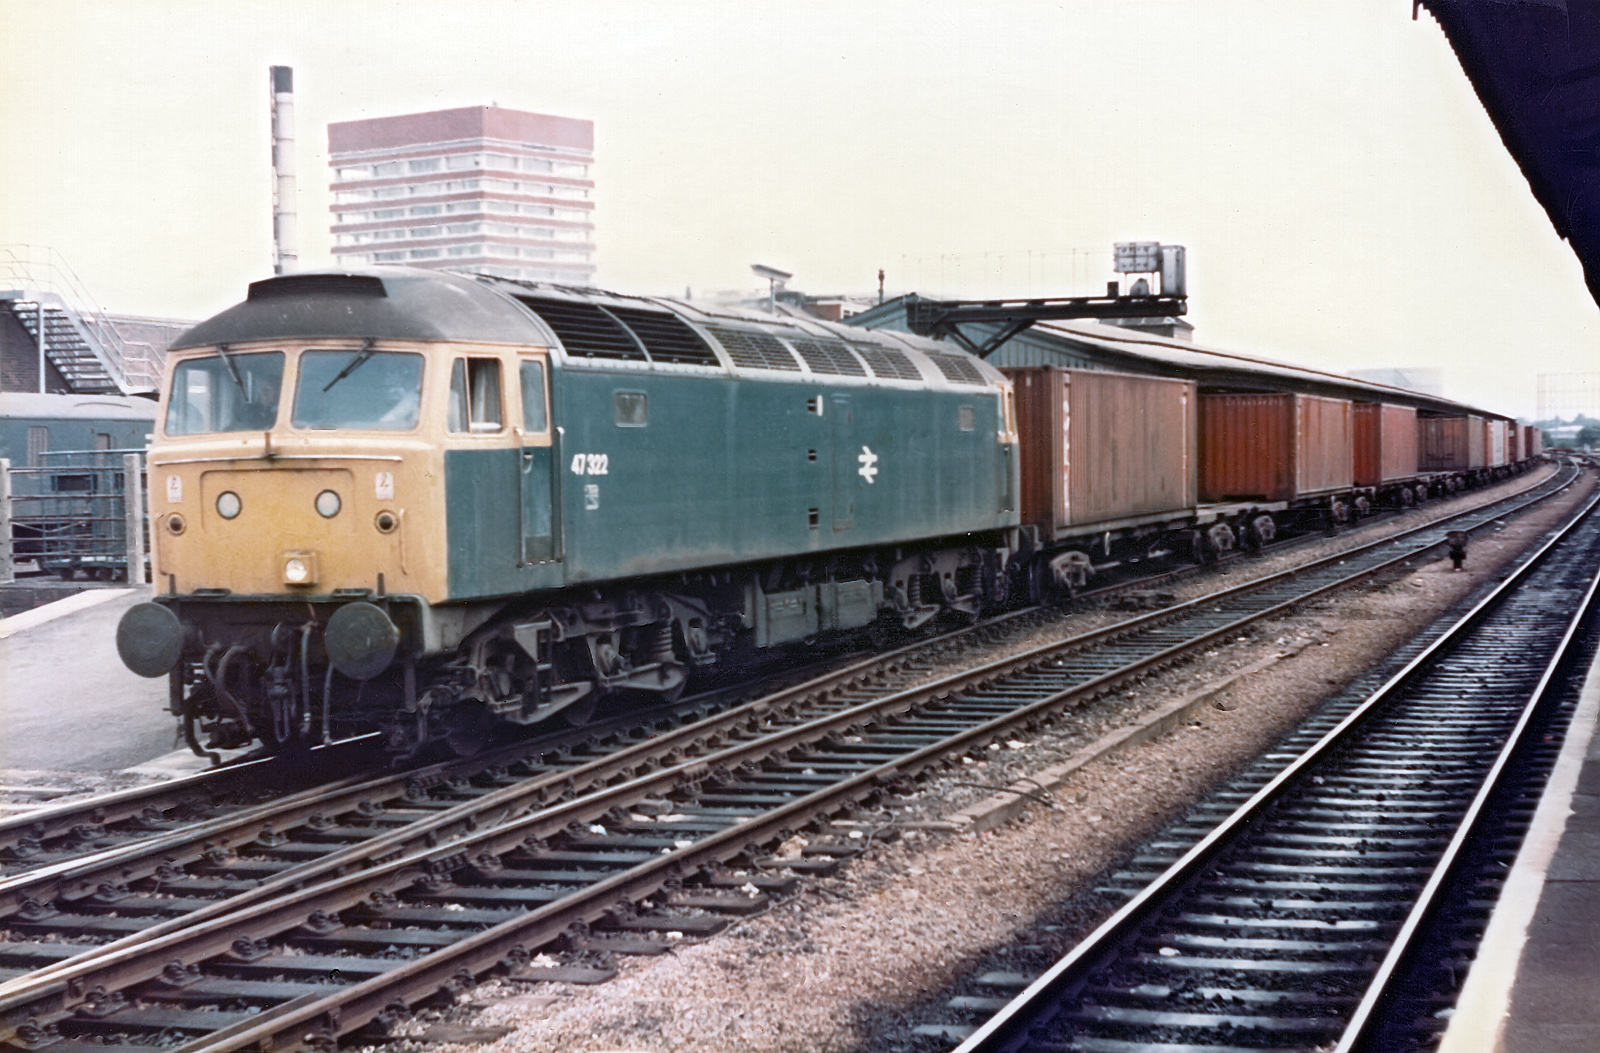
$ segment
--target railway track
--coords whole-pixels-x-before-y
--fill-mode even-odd
[[[110,1041],[123,1045],[210,1049],[315,1044],[394,1018],[406,1007],[496,969],[522,976],[534,951],[561,943],[578,956],[663,947],[674,933],[709,933],[793,885],[797,875],[828,869],[860,849],[863,830],[826,819],[1019,728],[1039,722],[1257,619],[1410,559],[1437,544],[1460,520],[1431,524],[1404,541],[1391,538],[1303,568],[1000,661],[910,686],[834,682],[729,710],[569,767],[486,787],[471,800],[436,804],[425,817],[380,829],[372,812],[322,810],[322,820],[179,864],[152,856],[103,860],[122,876],[108,883],[81,874],[18,899],[0,961],[14,975],[0,987],[0,1040],[65,1053]],[[811,824],[823,828],[799,858],[771,859],[763,847]],[[1482,525],[1509,513],[1504,502],[1471,514]]]
[[[1133,895],[1127,905],[961,1044],[959,1053],[1022,1049],[1130,1053],[1181,1049],[1354,1051],[1430,1049],[1445,1025],[1488,910],[1542,788],[1570,712],[1574,679],[1592,656],[1600,529],[1597,503],[1369,699],[1343,713],[1322,713],[1321,737],[1299,756],[1271,758],[1211,803],[1246,798],[1216,827],[1171,830],[1135,863],[1147,869],[1177,855],[1152,882],[1135,869],[1115,882]]]
[[[420,788],[469,781],[483,772],[529,759],[599,749],[607,739],[630,731],[639,718],[633,713],[575,730],[542,736],[483,756],[416,768],[404,773],[365,774],[381,769],[385,759],[370,741],[359,739],[316,748],[293,758],[246,758],[180,779],[122,791],[28,808],[0,818],[0,883],[33,869],[67,864],[175,834],[184,828],[224,830],[232,817],[245,826],[249,809],[281,831],[295,819],[295,794],[310,802],[319,794],[347,786],[356,803],[368,808],[405,793],[415,797]],[[997,641],[997,634],[1025,632],[1055,616],[1049,609],[1017,612],[934,640],[908,645],[883,656],[886,669],[916,662],[919,649],[948,647],[964,635],[977,647]],[[692,723],[706,713],[727,706],[728,691],[717,691],[646,715],[646,720],[671,726]],[[1132,588],[1148,589],[1206,568],[1184,564],[1131,578],[1122,577],[1080,596],[1085,603]],[[1314,534],[1281,541],[1270,550],[1273,554],[1319,540]],[[1485,506],[1502,507],[1522,501],[1514,495]],[[1551,481],[1529,487],[1527,493],[1548,493]]]

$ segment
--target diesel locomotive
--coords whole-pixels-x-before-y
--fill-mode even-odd
[[[170,704],[196,752],[260,741],[274,750],[379,729],[399,756],[435,743],[470,752],[504,726],[587,720],[603,697],[675,698],[699,671],[740,663],[761,650],[841,632],[914,629],[942,616],[970,617],[1007,599],[1018,540],[1018,456],[1011,380],[973,356],[921,337],[585,290],[401,269],[285,275],[251,284],[246,300],[189,331],[171,347],[148,465],[155,598],[128,611],[116,634],[123,661],[140,675],[171,678]]]

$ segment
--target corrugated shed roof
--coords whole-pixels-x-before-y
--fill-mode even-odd
[[[1051,321],[1038,323],[994,352],[987,360],[996,365],[1030,365],[1055,364],[1068,367],[1113,368],[1183,376],[1214,387],[1293,387],[1365,401],[1389,401],[1443,414],[1475,413],[1497,418],[1511,418],[1451,400],[1323,370],[1091,321]],[[874,328],[904,329],[906,296],[848,319],[849,323]],[[974,332],[988,332],[998,327],[973,325]]]

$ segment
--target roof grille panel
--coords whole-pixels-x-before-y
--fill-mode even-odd
[[[271,298],[325,295],[347,295],[382,298],[388,295],[380,277],[366,275],[341,274],[305,274],[279,276],[250,283],[246,300],[254,301]]]
[[[876,377],[915,381],[923,380],[921,373],[906,355],[898,349],[856,343],[850,346],[863,358]]]
[[[791,338],[790,343],[813,373],[866,377],[866,370],[844,342],[836,340],[816,340],[800,338]]]
[[[948,381],[955,384],[964,384],[982,386],[987,386],[987,382],[981,372],[970,359],[957,355],[928,353],[928,357]]]
[[[569,356],[579,358],[604,358],[637,361],[646,361],[646,355],[627,330],[603,310],[593,304],[517,295],[518,300],[533,311],[555,332]]]
[[[675,315],[626,307],[609,307],[605,310],[626,325],[643,344],[654,361],[711,366],[720,366],[719,360],[714,352],[697,333]]]
[[[792,354],[775,338],[765,333],[737,330],[712,325],[709,330],[722,346],[736,365],[742,368],[783,370],[799,372],[801,367]]]

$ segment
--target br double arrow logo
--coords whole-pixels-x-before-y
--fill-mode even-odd
[[[857,458],[861,465],[858,472],[870,485],[874,482],[879,470],[875,465],[879,459],[878,455],[872,452],[869,447],[863,445],[862,452]]]

